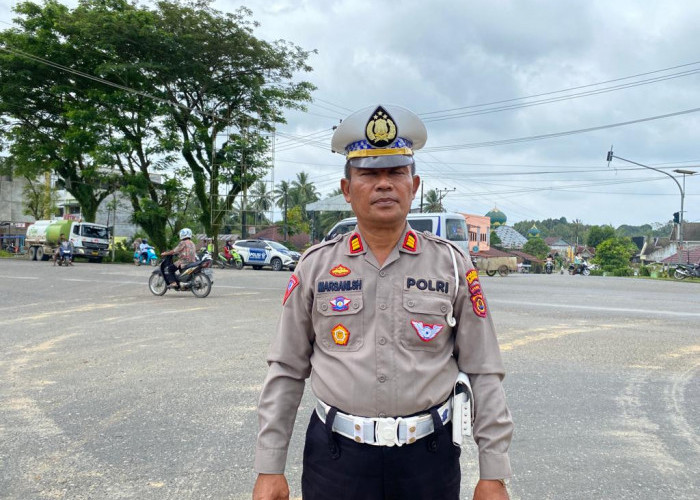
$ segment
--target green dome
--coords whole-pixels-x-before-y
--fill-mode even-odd
[[[528,236],[532,237],[536,237],[539,236],[540,232],[540,230],[533,224],[532,228],[528,231]]]
[[[485,214],[485,216],[489,217],[491,221],[491,227],[497,227],[506,224],[507,218],[505,214],[498,209],[495,206],[492,210]]]

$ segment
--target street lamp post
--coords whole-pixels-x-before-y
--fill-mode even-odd
[[[679,222],[679,240],[682,246],[683,245],[684,239],[684,203],[685,183],[685,179],[686,175],[692,175],[696,173],[695,171],[682,169],[675,169],[674,172],[678,173],[683,175],[683,181],[681,201],[681,206]],[[680,260],[680,253],[679,255],[679,262]]]
[[[683,188],[674,176],[669,173],[653,167],[636,162],[614,155],[611,147],[607,154],[608,165],[614,157],[615,158],[641,167],[653,170],[668,176],[673,180],[679,189],[681,196],[681,206],[678,245],[679,249],[678,254],[678,260],[681,264],[681,254],[683,243],[682,237],[683,221],[683,216],[685,185],[685,175],[691,175],[697,172],[686,170],[674,170],[674,172],[681,173],[684,175],[683,180]]]

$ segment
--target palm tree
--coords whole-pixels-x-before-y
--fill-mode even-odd
[[[263,220],[267,220],[264,213],[270,210],[274,203],[273,193],[267,189],[267,183],[263,181],[257,181],[251,189],[250,194],[252,201],[250,206],[255,212],[255,218],[256,224],[260,224]]]
[[[297,174],[297,179],[292,182],[292,187],[290,190],[290,198],[294,205],[301,206],[304,218],[307,219],[306,210],[306,205],[319,200],[320,196],[314,184],[309,181],[309,175],[303,171]]]
[[[442,205],[441,200],[436,190],[433,189],[428,191],[425,196],[425,200],[422,207],[424,212],[430,212],[428,213],[437,212],[443,212],[445,211]]]
[[[285,203],[289,203],[290,192],[292,188],[289,182],[284,180],[279,183],[278,187],[274,191],[274,196],[276,200],[276,206],[279,208],[284,210],[285,206]]]

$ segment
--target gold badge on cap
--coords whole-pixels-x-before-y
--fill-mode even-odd
[[[382,106],[378,106],[375,111],[371,114],[370,118],[367,123],[365,130],[366,137],[370,145],[376,148],[382,148],[387,146],[393,142],[397,137],[398,133],[396,124],[391,116]]]

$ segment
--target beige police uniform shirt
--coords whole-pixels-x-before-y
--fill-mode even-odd
[[[501,384],[504,370],[492,321],[476,272],[468,256],[448,242],[430,234],[414,232],[407,223],[406,230],[381,267],[357,231],[311,248],[304,254],[288,284],[276,335],[268,356],[269,369],[259,402],[258,413],[260,429],[256,446],[255,469],[258,473],[283,473],[296,414],[303,393],[305,380],[310,376],[312,389],[316,397],[348,414],[369,417],[398,417],[422,412],[449,399],[459,370],[469,374],[474,394],[475,408],[474,438],[479,448],[481,479],[503,479],[511,476],[508,452],[513,426]]]

